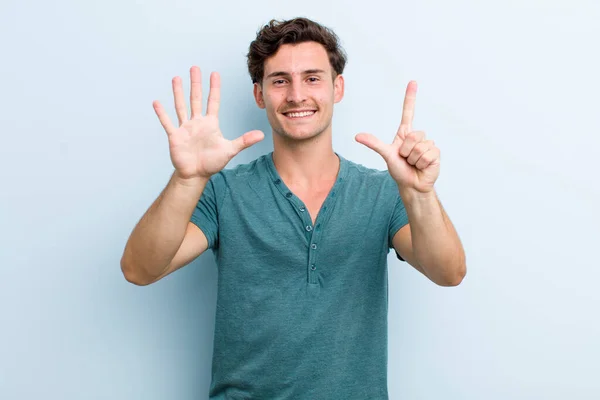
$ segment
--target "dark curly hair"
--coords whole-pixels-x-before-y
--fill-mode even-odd
[[[342,74],[347,61],[347,55],[341,46],[338,36],[329,28],[307,18],[299,17],[290,20],[284,21],[272,19],[268,24],[264,26],[257,32],[257,36],[255,40],[251,42],[247,56],[247,60],[248,70],[253,83],[262,83],[264,72],[264,62],[278,51],[279,47],[283,44],[293,44],[311,41],[317,42],[324,46],[328,54],[330,63],[334,72],[333,77]]]

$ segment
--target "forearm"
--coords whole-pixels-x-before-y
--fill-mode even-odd
[[[142,217],[133,230],[125,247],[121,263],[121,267],[128,280],[143,281],[158,276],[167,268],[183,241],[188,223],[195,207],[206,185],[209,180],[199,178],[193,181],[180,179],[175,172],[164,189]]]
[[[437,284],[445,286],[451,286],[459,284],[466,273],[466,264],[464,251],[458,235],[453,225],[438,199],[434,190],[426,194],[414,191],[399,191],[406,208],[410,225],[413,252],[418,264],[426,275]]]

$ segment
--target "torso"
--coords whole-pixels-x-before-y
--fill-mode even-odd
[[[341,163],[340,176],[333,189],[333,177],[309,186],[283,187],[268,155],[252,163],[239,165],[213,175],[193,213],[193,221],[205,232],[213,251],[219,283],[215,321],[213,361],[218,367],[212,375],[210,399],[222,398],[228,391],[240,398],[270,399],[284,393],[290,398],[354,398],[387,399],[386,372],[387,341],[372,338],[385,338],[387,330],[387,283],[388,238],[408,221],[404,208],[398,206],[398,186],[387,172],[379,172],[346,160]],[[340,330],[340,321],[369,321]],[[314,365],[324,368],[328,372],[315,379]],[[312,230],[305,227],[315,218],[320,222]],[[297,210],[300,202],[307,208],[304,213]],[[347,382],[362,382],[358,387]],[[289,198],[292,191],[297,198]]]
[[[295,189],[293,186],[289,188],[302,200],[306,207],[311,217],[313,225],[314,225],[322,205],[333,187],[334,181],[322,187],[312,191],[303,191]]]

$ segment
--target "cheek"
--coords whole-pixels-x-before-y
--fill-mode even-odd
[[[330,89],[332,90],[320,90],[318,93],[316,92],[311,96],[317,103],[320,107],[329,108],[334,101],[335,97],[335,93],[331,87]]]
[[[316,102],[317,101],[320,108],[325,110],[329,110],[331,108],[332,98],[326,97],[319,97],[321,98],[316,98]]]
[[[270,95],[269,97],[265,97],[264,100],[266,106],[272,113],[276,112],[278,108],[280,108],[282,103],[284,99],[283,96],[279,95]]]

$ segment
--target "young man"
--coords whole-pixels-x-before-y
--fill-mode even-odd
[[[191,67],[191,114],[189,118],[179,77],[172,79],[178,126],[173,124],[158,101],[153,106],[168,136],[171,159],[175,169],[170,182],[135,227],[124,250],[121,266],[126,279],[137,285],[150,284],[186,265],[210,247],[218,264],[218,291],[210,399],[387,399],[387,253],[393,248],[400,257],[438,285],[451,286],[461,283],[466,271],[464,250],[433,189],[440,167],[440,151],[422,132],[411,131],[417,83],[408,84],[400,127],[389,145],[369,134],[357,134],[356,140],[379,153],[387,162],[387,171],[373,170],[344,158],[332,149],[332,116],[334,105],[343,98],[345,55],[334,32],[308,19],[301,18],[280,22],[272,21],[259,32],[248,53],[248,68],[254,84],[256,105],[265,110],[272,129],[274,151],[231,169],[224,169],[234,155],[265,138],[261,131],[250,131],[232,141],[225,139],[219,129],[220,86],[219,75],[212,72],[206,112],[203,116],[200,69]]]

